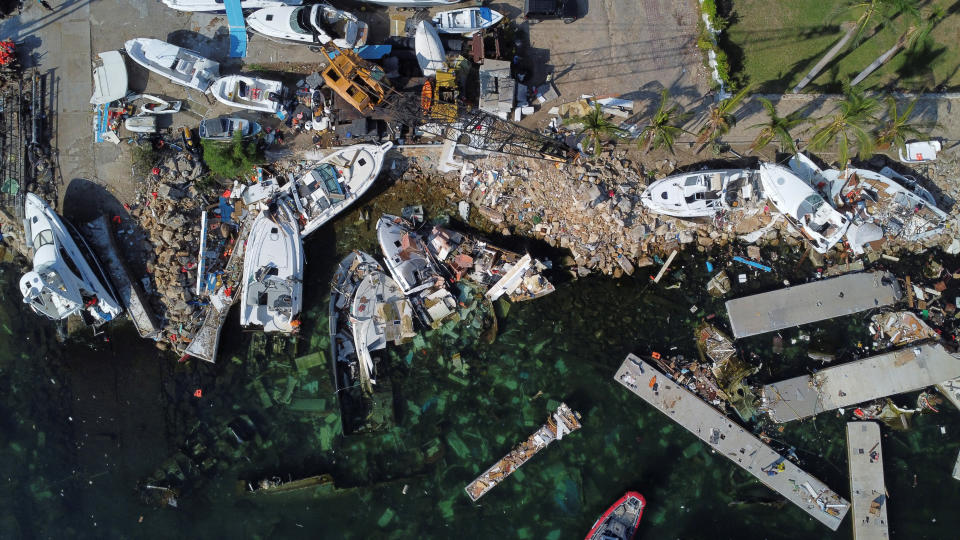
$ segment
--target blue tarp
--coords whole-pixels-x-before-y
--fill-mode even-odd
[[[360,58],[370,60],[378,60],[389,54],[392,50],[392,45],[385,45],[381,44],[379,45],[365,45],[355,49],[356,52]]]
[[[94,119],[95,142],[99,143],[104,141],[102,136],[109,130],[107,117],[108,117],[109,104],[99,104],[94,107],[95,116]]]
[[[244,18],[242,12],[240,0],[225,0],[224,3],[226,10],[230,35],[229,57],[234,58],[242,58],[246,56],[247,42],[247,37]]]
[[[233,206],[227,198],[221,196],[219,199],[219,210],[221,217],[221,222],[230,225],[237,225],[232,221],[231,216],[234,210]]]

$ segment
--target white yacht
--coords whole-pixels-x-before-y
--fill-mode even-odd
[[[219,63],[202,56],[197,52],[182,48],[157,39],[147,38],[138,38],[125,41],[125,48],[130,58],[145,68],[166,78],[177,84],[195,89],[205,93],[219,76]]]
[[[388,142],[380,145],[370,144],[354,145],[338,150],[322,159],[305,174],[301,177],[292,179],[282,189],[282,194],[290,198],[292,203],[303,222],[302,235],[306,236],[327,222],[355,202],[373,185],[383,166],[385,153],[391,149],[394,143]]]
[[[339,48],[355,48],[365,45],[368,33],[368,25],[360,20],[354,15],[325,3],[319,3],[310,6],[296,7],[285,6],[265,8],[255,11],[246,18],[248,28],[267,37],[293,42],[324,45],[332,41]]]
[[[435,7],[451,5],[460,2],[464,0],[360,0],[368,3],[372,3],[384,6],[393,7],[404,8]]]
[[[163,3],[170,8],[180,11],[195,12],[224,12],[226,9],[224,0],[162,0]],[[303,0],[240,0],[240,6],[242,10],[246,10],[257,9],[280,6],[298,6],[302,4]]]
[[[277,205],[276,211],[264,210],[256,217],[246,241],[246,250],[244,258],[240,317],[242,326],[259,325],[267,332],[295,332],[299,325],[295,318],[301,312],[304,259],[302,241],[292,214],[282,203]]]
[[[760,163],[760,177],[764,194],[777,208],[783,214],[790,217],[802,230],[804,235],[818,253],[825,253],[843,238],[850,224],[849,219],[838,212],[804,180],[789,169],[776,164]]]
[[[19,284],[25,302],[37,313],[53,320],[62,320],[78,313],[88,325],[98,326],[112,320],[121,314],[123,310],[108,278],[84,240],[39,197],[31,192],[25,196],[24,216],[25,236],[28,245],[34,249],[33,269],[22,277]]]
[[[745,202],[750,201],[754,198],[759,186],[759,177],[756,171],[745,169],[732,169],[728,170],[709,170],[692,172],[668,176],[649,185],[641,196],[641,203],[650,210],[667,215],[686,218],[712,216],[721,211],[743,206]]]

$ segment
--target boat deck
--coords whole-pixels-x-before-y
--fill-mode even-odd
[[[766,385],[762,389],[762,410],[766,410],[775,422],[781,423],[813,416],[822,412],[858,404],[879,398],[917,390],[960,376],[960,358],[948,353],[940,344],[925,344],[905,348],[822,370],[811,376],[801,376]]]
[[[705,442],[717,453],[724,456],[832,530],[837,530],[849,508],[849,503],[840,497],[823,483],[780,455],[749,432],[684,388],[678,385],[652,366],[630,353],[615,374],[615,380]]]
[[[879,425],[874,422],[856,421],[847,423],[847,437],[848,457],[854,536],[854,540],[881,540],[889,538],[887,519],[887,500],[883,469],[883,460]]]
[[[890,305],[901,298],[901,290],[894,276],[886,272],[850,274],[727,301],[726,306],[731,327],[735,339],[783,329]]]
[[[87,224],[84,230],[92,248],[103,265],[117,291],[118,299],[123,305],[131,318],[140,336],[149,339],[154,339],[160,336],[161,330],[138,282],[132,280],[123,262],[121,261],[110,224],[104,215]]]

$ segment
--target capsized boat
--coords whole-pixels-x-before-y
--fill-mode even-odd
[[[224,0],[161,0],[169,8],[181,11],[196,12],[221,12],[225,11]],[[240,6],[242,10],[247,10],[283,6],[298,6],[302,4],[304,0],[240,0]]]
[[[629,491],[611,506],[595,523],[590,532],[586,535],[585,540],[631,540],[635,535],[645,507],[645,499],[640,493]]]
[[[124,98],[128,91],[128,75],[124,59],[119,51],[108,51],[97,54],[101,60],[101,65],[95,68],[93,73],[94,91],[89,103],[96,105],[102,105]]]
[[[826,194],[833,205],[850,218],[855,225],[874,224],[881,228],[883,235],[891,237],[900,236],[909,241],[919,241],[944,231],[946,221],[949,216],[935,205],[930,194],[918,185],[919,191],[906,188],[889,176],[865,169],[849,168],[842,171],[834,169],[822,170],[806,156],[799,154],[790,160],[790,167],[802,175],[808,175],[810,183],[819,187]],[[848,236],[854,249],[859,248],[863,243],[854,241]]]
[[[494,246],[484,239],[437,226],[427,235],[427,245],[433,257],[447,266],[448,272],[455,279],[467,277],[487,288],[486,296],[493,302],[505,295],[512,301],[517,302],[538,298],[555,291],[555,287],[541,274],[549,267],[527,254],[522,255],[505,249]]]
[[[776,164],[760,163],[760,177],[764,195],[776,206],[779,211],[793,220],[801,229],[815,251],[825,253],[841,240],[850,225],[849,219],[838,212],[818,193],[808,184],[788,168]]]
[[[650,184],[641,195],[641,203],[647,208],[655,212],[677,217],[699,217],[712,216],[723,210],[728,210],[742,206],[756,197],[759,190],[759,175],[757,171],[745,169],[730,169],[728,170],[705,170],[669,176]]]
[[[267,332],[294,332],[299,325],[295,318],[301,312],[304,258],[301,238],[293,214],[280,202],[274,211],[262,210],[255,220],[246,241],[246,252],[243,263],[243,283],[241,299],[240,321],[242,326],[260,325]]]
[[[283,40],[303,43],[326,44],[332,41],[339,48],[353,48],[363,46],[366,42],[369,26],[354,15],[325,3],[319,3],[311,6],[297,7],[282,6],[265,8],[255,11],[246,18],[247,24],[250,29],[265,36]]]
[[[219,76],[219,63],[204,57],[194,51],[176,46],[157,39],[147,38],[137,38],[126,41],[125,49],[130,57],[136,62],[147,69],[179,84],[205,93]]]
[[[350,312],[350,320],[355,348],[358,360],[361,386],[366,392],[372,392],[372,385],[376,384],[377,370],[371,352],[384,349],[389,341],[400,344],[416,335],[413,329],[413,307],[394,280],[378,269],[368,273],[356,287]]]
[[[273,114],[277,113],[284,98],[283,86],[281,82],[263,79],[242,75],[231,75],[215,80],[210,89],[212,94],[219,101],[230,106],[261,112]]]
[[[390,141],[379,145],[371,144],[360,144],[341,149],[325,157],[300,178],[293,179],[283,187],[282,194],[290,199],[302,221],[302,235],[306,236],[327,222],[359,199],[374,183],[382,168],[385,154],[394,146]]]
[[[435,14],[432,20],[438,32],[454,34],[463,34],[469,37],[478,31],[495,25],[503,19],[503,14],[485,7],[468,7],[460,9],[439,12]]]
[[[19,284],[24,300],[34,312],[56,321],[63,320],[72,315],[79,314],[87,325],[97,326],[114,319],[122,313],[122,308],[108,278],[85,241],[68,223],[64,221],[39,197],[31,192],[25,195],[24,212],[25,239],[34,250],[32,270],[23,275]]]
[[[219,141],[229,141],[233,139],[235,133],[239,132],[242,138],[248,138],[257,135],[262,129],[260,124],[242,118],[234,117],[217,117],[219,118],[205,119],[199,125],[198,131],[200,139],[205,139]]]
[[[424,76],[428,77],[435,76],[437,72],[445,68],[445,61],[446,57],[442,42],[436,29],[430,22],[424,21],[420,21],[416,28],[414,39],[416,57]]]

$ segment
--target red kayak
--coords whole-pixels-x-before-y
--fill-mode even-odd
[[[584,540],[629,540],[633,539],[642,515],[643,510],[646,504],[644,497],[640,493],[629,491],[610,507],[595,523],[593,527]]]

